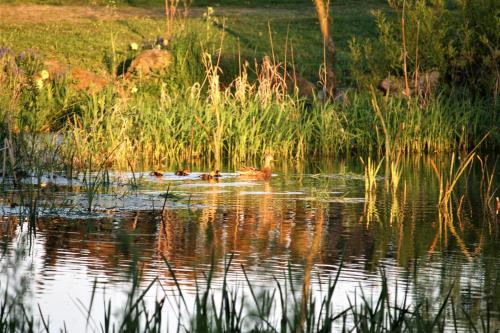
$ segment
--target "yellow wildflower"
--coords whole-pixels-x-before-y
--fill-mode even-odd
[[[46,70],[41,70],[43,71],[39,71],[41,72],[39,73],[42,80],[47,80],[49,77],[49,72]]]
[[[38,78],[35,80],[35,84],[37,88],[37,89],[41,90],[43,88],[44,82],[43,84],[43,80],[40,76],[40,78]]]

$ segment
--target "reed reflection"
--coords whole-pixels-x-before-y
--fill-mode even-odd
[[[59,217],[40,217],[36,224],[41,264],[40,279],[47,279],[58,271],[79,269],[90,280],[96,276],[104,276],[111,282],[126,281],[126,267],[140,267],[144,282],[158,276],[166,283],[171,283],[170,275],[163,261],[163,256],[171,263],[183,286],[195,286],[195,267],[202,268],[213,262],[221,264],[228,253],[235,253],[235,260],[252,271],[264,270],[266,274],[254,274],[255,278],[269,280],[272,275],[280,275],[292,263],[306,300],[316,272],[328,274],[336,271],[342,256],[345,266],[356,274],[345,279],[354,279],[376,273],[381,264],[394,266],[406,273],[400,278],[412,282],[416,291],[423,291],[426,296],[433,295],[436,291],[425,286],[440,283],[440,292],[446,292],[455,280],[459,288],[458,295],[466,296],[466,289],[472,290],[472,296],[463,297],[472,306],[483,307],[485,302],[474,303],[486,294],[488,300],[498,300],[499,257],[498,224],[494,217],[484,220],[477,187],[462,186],[463,199],[453,202],[450,215],[443,215],[437,206],[439,191],[433,182],[434,172],[425,166],[425,161],[417,164],[415,173],[407,172],[396,189],[388,192],[384,187],[366,190],[362,181],[348,174],[346,164],[341,165],[343,172],[325,176],[305,175],[273,177],[270,182],[258,182],[230,187],[220,186],[235,181],[224,179],[219,183],[199,183],[197,187],[177,187],[190,200],[177,205],[166,205],[165,209],[130,211],[125,216],[96,219],[70,219]],[[2,244],[11,246],[21,230],[18,217],[3,218],[0,229]],[[216,273],[220,274],[223,267],[219,265]]]
[[[301,263],[312,262],[322,264],[334,265],[342,252],[348,262],[352,258],[365,258],[368,266],[374,268],[378,260],[394,253],[398,265],[407,266],[412,260],[432,256],[435,252],[457,249],[468,260],[481,253],[488,241],[496,241],[491,236],[486,223],[484,230],[479,232],[467,215],[462,216],[462,227],[456,225],[458,221],[441,216],[438,209],[432,215],[429,209],[422,211],[419,205],[410,206],[407,193],[403,192],[398,196],[385,196],[380,193],[365,200],[365,204],[333,201],[293,199],[275,192],[273,182],[262,184],[261,191],[224,192],[218,189],[210,190],[188,209],[165,209],[163,213],[156,211],[132,213],[130,217],[93,220],[69,220],[61,218],[40,218],[37,224],[37,232],[44,245],[44,266],[54,267],[61,256],[87,259],[89,264],[111,275],[116,274],[122,261],[128,261],[136,251],[139,261],[147,267],[158,267],[153,263],[163,256],[175,264],[188,267],[199,264],[208,264],[212,254],[216,260],[221,260],[225,254],[235,252],[250,265],[273,258]],[[0,230],[4,243],[11,242],[20,226],[16,217],[5,218]]]

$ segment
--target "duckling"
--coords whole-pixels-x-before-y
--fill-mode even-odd
[[[203,180],[213,180],[215,178],[215,174],[217,174],[213,171],[211,171],[207,174],[204,174],[200,175],[200,178]]]
[[[219,180],[222,176],[219,170],[214,170],[216,171],[211,171],[207,174],[201,174],[199,177],[203,180],[214,180],[218,182]]]
[[[180,169],[182,170],[178,170],[175,174],[177,176],[188,176],[190,174],[190,170],[188,169]]]
[[[149,175],[151,176],[160,177],[164,176],[163,175],[163,173],[158,171],[153,171],[152,172],[151,171]]]
[[[274,159],[272,154],[266,154],[264,160],[264,164],[262,168],[260,169],[252,167],[243,167],[242,170],[238,171],[239,175],[246,178],[260,179],[269,180],[272,175],[272,171],[271,162],[275,160]]]

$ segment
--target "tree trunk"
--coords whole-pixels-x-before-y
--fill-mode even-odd
[[[330,0],[314,0],[315,5],[320,25],[321,32],[323,37],[324,51],[324,64],[323,62],[324,69],[323,74],[321,79],[323,82],[326,95],[326,99],[331,99],[334,97],[336,88],[336,77],[334,69],[335,53],[335,47],[330,33],[329,20],[329,6]]]

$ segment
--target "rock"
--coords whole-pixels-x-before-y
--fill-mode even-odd
[[[415,85],[415,80],[409,78],[409,82],[410,96],[414,96],[416,90],[419,95],[424,96],[428,96],[432,94],[436,88],[439,82],[440,73],[434,70],[434,71],[425,72],[421,73],[418,79],[418,83]],[[398,96],[405,96],[405,82],[404,78],[400,77],[395,77],[389,76],[381,81],[378,87],[385,95]]]
[[[40,61],[41,69],[28,79],[41,87],[44,85],[44,81],[53,81],[62,78],[69,78],[69,83],[71,88],[77,91],[85,91],[95,93],[104,89],[111,81],[106,77],[98,75],[92,72],[76,67],[72,68],[68,65],[57,60],[49,59],[48,60]],[[20,77],[24,77],[22,70],[16,65],[16,59],[20,59],[33,56],[29,54],[26,55],[22,53],[17,56],[12,51],[0,48],[0,82],[8,76],[18,75],[17,80],[21,82]]]
[[[143,50],[150,49],[166,49],[171,41],[172,40],[168,39],[165,40],[162,36],[158,35],[155,40],[143,40],[142,44],[142,48]]]
[[[53,60],[47,60],[43,61],[43,66],[45,70],[49,73],[49,79],[52,80],[57,79],[63,77],[67,75],[69,71],[69,66],[66,64],[62,64],[61,62],[51,59]]]
[[[69,80],[70,87],[74,90],[79,91],[84,91],[92,93],[96,93],[104,89],[110,82],[108,78],[77,67],[70,68],[70,66],[53,59],[43,60],[43,69],[48,72],[48,80],[55,80],[67,77]]]
[[[83,69],[77,68],[73,68],[70,72],[71,86],[74,90],[81,91],[85,91],[93,93],[96,93],[103,90],[110,82],[108,78],[101,76],[89,71]]]
[[[305,98],[311,100],[318,95],[316,85],[311,82],[305,78],[298,74],[288,73],[286,79],[286,83],[287,91],[292,94],[297,93],[298,97]]]
[[[72,89],[78,91],[84,91],[94,93],[98,92],[104,89],[110,82],[109,78],[102,76],[81,68],[75,67],[72,68],[68,65],[52,59],[43,61],[43,68],[49,73],[49,80],[55,80],[66,77],[68,78]]]
[[[322,103],[326,102],[326,90],[318,89],[317,86],[305,78],[297,74],[294,75],[288,72],[286,83],[287,89],[290,94],[297,93],[300,98],[304,98],[310,101],[315,98]],[[335,102],[339,102],[343,104],[348,104],[349,102],[348,94],[346,90],[337,89],[334,95],[332,100]]]
[[[425,95],[429,95],[433,93],[437,87],[439,82],[440,74],[439,72],[435,70],[435,71],[426,72],[419,76],[419,91]]]
[[[125,76],[129,77],[135,74],[142,76],[145,76],[153,72],[160,72],[166,70],[172,64],[173,60],[173,56],[169,51],[157,49],[147,50],[140,53],[131,63],[129,67]]]
[[[337,89],[334,95],[334,100],[335,102],[340,103],[344,105],[349,105],[350,103],[349,95],[349,91],[345,89]]]
[[[397,96],[404,95],[405,91],[405,82],[403,78],[389,76],[381,81],[378,86],[379,90],[380,90],[386,95],[390,95]]]

